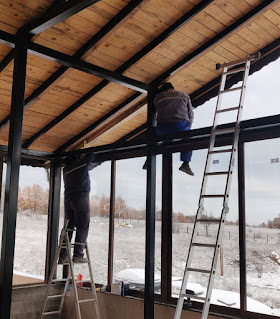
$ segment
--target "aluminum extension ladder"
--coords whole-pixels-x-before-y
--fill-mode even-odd
[[[50,277],[48,284],[44,305],[42,310],[40,318],[42,319],[47,318],[56,314],[60,318],[65,298],[69,285],[73,286],[74,292],[76,313],[77,315],[77,319],[82,319],[81,315],[80,306],[81,303],[93,302],[95,307],[96,319],[101,319],[100,314],[96,291],[90,259],[88,247],[87,242],[85,245],[85,249],[88,262],[87,262],[89,271],[91,287],[93,298],[89,299],[85,299],[79,300],[77,285],[85,282],[89,282],[89,280],[75,280],[74,273],[74,269],[73,262],[71,258],[71,248],[78,244],[83,245],[85,244],[78,243],[72,244],[69,239],[68,232],[76,231],[76,229],[68,229],[68,220],[66,219],[64,223],[64,226],[61,232],[59,244],[55,257]],[[62,264],[69,266],[70,270],[68,274],[67,278],[61,279],[55,279],[55,276],[58,263],[60,252],[63,247],[67,250],[68,261]],[[56,295],[50,295],[51,287],[56,284],[65,284],[62,294]],[[59,306],[57,310],[48,311],[49,306],[50,308],[49,302],[55,300],[59,300],[60,298]]]
[[[261,53],[249,56],[245,59],[235,61],[231,63],[226,63],[222,65],[216,64],[216,70],[223,68],[213,125],[210,140],[206,162],[200,195],[198,208],[194,224],[188,255],[186,266],[177,305],[174,319],[180,319],[185,298],[195,299],[203,301],[204,303],[201,319],[207,319],[210,305],[210,301],[214,282],[214,278],[220,249],[226,216],[229,210],[228,203],[234,164],[238,143],[240,128],[240,123],[245,95],[246,85],[249,73],[250,66],[250,62],[259,58]],[[186,290],[190,272],[195,273],[203,273],[209,275],[206,297],[202,297],[191,294],[192,291]],[[194,250],[198,247],[210,248],[213,252],[211,266],[211,270],[192,268]],[[203,214],[204,210],[204,198],[218,198],[223,199],[223,204],[220,218],[204,218]],[[199,225],[214,223],[218,226],[215,240],[215,244],[201,243],[197,243],[198,229]],[[224,193],[219,195],[212,195],[207,193],[207,183],[208,177],[222,175],[226,176],[226,183]],[[210,166],[213,155],[220,153],[230,153],[228,171],[210,172]],[[237,110],[236,123],[234,127],[222,129],[218,127],[219,114],[226,112],[232,112]],[[240,91],[239,105],[234,107],[226,108],[221,108],[222,96],[228,92],[236,91]],[[217,135],[233,133],[233,139],[231,148],[221,149],[215,149],[215,143]],[[235,88],[225,89],[227,76],[239,72],[243,72],[243,77],[241,85]]]

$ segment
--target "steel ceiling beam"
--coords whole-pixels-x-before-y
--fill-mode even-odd
[[[194,51],[163,73],[156,79],[149,84],[157,86],[163,82],[167,80],[172,76],[173,76],[186,66],[205,52],[224,39],[234,32],[258,14],[266,9],[278,0],[266,0],[268,1],[263,1],[249,12],[243,16],[228,27],[218,34]]]
[[[35,43],[26,43],[26,48],[27,46],[29,52],[33,54],[41,57],[81,71],[107,80],[127,87],[140,92],[145,93],[149,90],[149,85],[144,83],[122,75],[122,74],[117,73],[81,60],[78,58],[71,56]],[[17,37],[4,31],[0,31],[1,42],[7,44],[11,46],[18,42]]]
[[[122,73],[128,69],[134,64],[142,58],[164,40],[176,31],[191,19],[214,0],[204,0],[194,7],[177,21],[163,32],[157,37],[117,69],[115,72]],[[85,95],[62,113],[55,119],[48,124],[29,139],[23,144],[23,147],[28,147],[36,140],[57,124],[65,118],[102,89],[110,82],[104,80],[91,90]],[[117,111],[120,107],[115,107]],[[1,122],[0,124],[0,130],[1,128]],[[81,49],[82,53],[84,51]]]
[[[141,3],[144,1],[142,0],[133,0],[127,5],[102,28],[89,40],[72,56],[80,59],[94,46],[103,38],[107,35],[125,18]],[[31,95],[26,98],[24,107],[25,109],[32,103],[56,81],[61,76],[70,68],[66,66],[62,66],[54,73],[34,91]],[[60,116],[56,118],[54,122],[51,122],[48,124],[46,129],[49,130],[50,129],[50,123],[56,125],[60,120],[64,116],[66,116],[73,112],[73,111],[82,104],[75,104],[72,107],[68,108],[67,112],[63,112]],[[10,119],[10,114],[5,119],[0,122],[0,130],[8,123]],[[31,143],[43,134],[41,130],[35,134],[30,140]],[[11,61],[3,62],[3,68]],[[1,67],[2,63],[1,61],[0,68],[1,73]],[[81,101],[82,103],[84,99],[82,97]]]
[[[240,128],[240,141],[247,142],[265,139],[280,137],[280,115],[276,115],[272,116],[242,121]],[[190,145],[193,149],[208,148],[209,140],[211,133],[211,127],[204,127],[206,128],[195,129],[185,132],[181,132],[167,136],[161,137],[156,137],[155,142],[158,147],[159,153],[161,153],[162,149],[168,147],[174,152],[173,148],[178,148]],[[81,154],[93,152],[99,155],[105,155],[109,154],[114,156],[124,151],[128,151],[131,155],[129,158],[133,157],[132,153],[136,151],[141,150],[145,152],[148,139],[144,138],[142,139],[133,139],[126,142],[124,141],[119,143],[115,142],[110,144],[65,152],[59,152],[53,155],[57,158],[67,156],[70,154]],[[219,141],[224,140],[231,142],[232,140],[232,134],[224,134],[220,136]],[[234,123],[228,123],[225,125],[221,125],[221,128],[230,127],[234,125]]]
[[[36,35],[50,28],[59,23],[64,21],[70,17],[92,5],[100,0],[65,0],[61,1],[59,0],[54,2],[52,6],[39,18],[22,28],[20,31],[25,34],[28,33],[32,36]]]
[[[249,74],[251,75],[258,71],[263,67],[269,63],[279,58],[280,56],[280,38],[277,39],[260,50],[261,57],[251,63],[250,70]],[[221,76],[219,76],[214,79],[208,83],[191,94],[190,96],[194,107],[201,105],[211,98],[217,96],[220,82]],[[242,80],[243,73],[241,72],[227,77],[226,88],[229,88],[235,84]]]
[[[271,5],[278,0],[269,0],[264,2],[263,2],[242,17],[224,30],[208,41],[203,45],[199,48],[181,60],[168,70],[163,73],[156,79],[149,84],[152,86],[157,86],[166,80],[172,75],[180,70],[196,58],[197,58],[219,42],[226,37],[250,20],[256,16],[257,14],[266,9]],[[87,128],[71,139],[56,150],[57,151],[65,150],[68,147],[76,142],[84,136],[89,133]],[[90,127],[94,127],[94,123],[90,126]],[[129,103],[131,103],[131,99],[129,99]],[[115,109],[119,110],[119,106]],[[124,104],[123,107],[127,107]]]
[[[100,0],[88,0],[80,1],[72,0],[67,2],[59,0],[56,0],[42,15],[41,17],[37,19],[33,22],[27,24],[19,29],[17,33],[19,35],[30,39],[34,36],[59,23],[62,22],[71,16],[99,1]],[[9,54],[0,62],[0,72],[5,69],[12,60],[13,60],[15,53],[14,49],[9,52]]]

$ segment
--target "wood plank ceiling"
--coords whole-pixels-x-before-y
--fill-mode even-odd
[[[258,0],[216,0],[212,1],[174,32],[162,39],[162,34],[182,17],[198,7],[204,1],[196,0],[148,0],[138,1],[138,5],[113,26],[113,19],[136,1],[120,0],[101,0],[34,37],[32,41],[71,56],[75,54],[87,62],[122,74],[148,84],[168,79],[173,83],[176,89],[193,94],[219,76],[221,71],[215,71],[215,63],[222,63],[246,57],[280,39],[280,0],[270,1],[269,5],[258,13],[258,8],[266,2]],[[85,140],[92,146],[105,144],[114,142],[146,122],[146,113],[145,94],[137,93],[130,104],[125,102],[136,93],[130,89],[114,83],[109,83],[95,76],[67,67],[62,70],[61,65],[28,53],[25,99],[26,103],[23,125],[23,146],[32,149],[44,151],[51,151],[80,148]],[[43,14],[53,1],[45,0],[0,0],[0,29],[15,35],[18,30]],[[0,138],[0,144],[8,145],[9,122],[3,123],[4,118],[9,117],[12,86],[13,62],[4,63],[11,50],[10,47],[0,44]],[[60,72],[60,76],[37,97],[36,94],[53,74]],[[75,53],[95,36],[94,46],[85,52]],[[160,44],[146,47],[156,39],[161,39]],[[242,22],[243,17],[248,17],[248,21]],[[148,48],[143,54],[139,54],[143,49]],[[98,33],[102,33],[102,37],[97,38]],[[169,69],[174,73],[169,76]],[[178,70],[173,68],[182,65]],[[256,10],[257,14],[250,16]]]

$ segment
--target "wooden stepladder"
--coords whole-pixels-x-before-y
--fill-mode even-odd
[[[228,204],[234,165],[238,144],[241,120],[247,81],[249,74],[250,66],[250,62],[259,58],[261,54],[257,53],[244,59],[221,65],[217,63],[216,70],[223,68],[214,119],[207,156],[201,189],[198,208],[195,220],[185,269],[181,288],[178,300],[174,319],[180,319],[184,302],[184,298],[189,298],[203,301],[204,303],[201,319],[207,319],[209,311],[211,296],[213,288],[215,272],[222,241],[223,232],[226,216],[229,210]],[[189,293],[187,289],[188,278],[190,273],[200,273],[209,275],[206,297],[197,296]],[[198,247],[211,250],[211,269],[201,269],[192,267],[194,252]],[[206,243],[202,243],[197,240],[199,225],[215,223],[218,227],[214,244]],[[222,199],[223,205],[219,218],[203,218],[204,204],[204,199],[216,199],[218,198]],[[207,188],[207,182],[212,176],[224,175],[226,179],[224,191],[220,194],[210,194]],[[210,171],[212,156],[220,153],[228,153],[229,157],[228,164],[228,169],[225,171]],[[219,115],[226,112],[237,113],[234,127],[219,129]],[[240,91],[239,105],[232,107],[222,107],[222,98],[224,94],[235,91]],[[233,139],[231,147],[218,149],[215,145],[217,135],[233,133]],[[239,72],[243,72],[243,78],[240,86],[233,88],[225,89],[227,76]]]
[[[68,229],[68,220],[65,220],[63,230],[62,228],[60,238],[59,245],[55,257],[48,285],[44,305],[41,314],[40,319],[51,317],[51,315],[57,315],[57,318],[60,318],[67,290],[69,286],[73,287],[74,292],[75,304],[77,319],[82,319],[80,307],[80,303],[86,303],[93,302],[94,304],[96,316],[97,319],[101,319],[100,314],[96,291],[90,259],[88,246],[87,244],[77,243],[74,244],[70,242],[68,232],[76,231],[76,229]],[[89,280],[83,280],[75,279],[74,272],[74,267],[73,262],[71,258],[71,249],[75,247],[73,245],[85,245],[85,250],[86,252],[88,269],[90,277],[91,288],[92,294],[92,298],[79,300],[77,285],[85,282],[89,282]],[[55,275],[58,263],[58,261],[61,249],[66,249],[67,253],[67,261],[60,265],[65,265],[69,266],[70,272],[69,270],[67,278],[61,279],[55,279]],[[51,287],[58,284],[63,285],[62,293],[58,294],[51,294]],[[49,310],[51,305],[49,303],[54,300],[60,301],[56,304],[58,309],[52,310],[54,309]]]

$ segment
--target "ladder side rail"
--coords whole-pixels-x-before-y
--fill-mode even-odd
[[[92,268],[90,260],[90,256],[88,246],[86,241],[85,249],[86,247],[86,253],[88,260],[89,271],[91,283],[91,288],[95,305],[95,308],[97,319],[101,319],[99,306],[97,298],[96,288],[94,280]]]
[[[78,300],[78,293],[76,284],[75,280],[74,273],[73,263],[71,257],[71,248],[69,238],[67,233],[66,240],[67,250],[69,261],[72,282],[73,290],[74,288],[75,306],[77,315],[77,319],[81,319],[81,315],[80,308]]]
[[[43,307],[40,318],[42,319],[44,316],[45,309],[48,301],[47,297],[48,297],[51,285],[54,278],[55,272],[57,267],[56,267],[60,251],[63,243],[63,239],[65,235],[66,232],[64,228],[63,228],[60,235],[59,247],[58,248],[56,251],[55,257],[54,259],[52,268],[48,283],[47,290],[46,290],[44,306]]]
[[[216,270],[216,267],[220,250],[220,247],[223,235],[223,231],[225,222],[225,218],[228,211],[228,208],[226,204],[223,209],[221,216],[221,220],[219,226],[218,233],[216,241],[216,247],[214,251],[214,255],[212,260],[211,271],[208,282],[207,292],[206,295],[206,299],[203,308],[202,315],[201,319],[207,319],[210,306],[211,298],[213,287]]]
[[[182,296],[186,293],[186,289],[189,275],[189,271],[187,270],[191,265],[194,247],[190,244],[196,240],[197,236],[197,219],[200,218],[203,212],[203,208],[202,206],[198,208],[194,223],[194,225],[190,242],[187,260],[186,265],[184,272],[183,279],[176,308],[174,319],[180,319],[184,301],[184,297]]]
[[[237,151],[238,144],[240,132],[240,126],[243,108],[243,105],[245,97],[246,87],[249,74],[250,66],[250,61],[249,58],[246,62],[245,69],[243,76],[242,84],[242,88],[240,96],[239,107],[235,129],[235,131],[233,139],[233,150],[231,154],[229,165],[229,174],[227,178],[227,182],[225,192],[226,196],[229,197],[232,181],[234,164]],[[224,201],[224,205],[226,204]]]
[[[63,307],[65,299],[66,293],[67,295],[67,291],[70,281],[70,272],[68,271],[67,281],[66,281],[63,293],[63,296],[62,296],[59,308],[60,316],[63,308]]]
[[[209,170],[210,164],[210,160],[212,157],[210,151],[214,151],[213,150],[215,143],[216,137],[214,133],[215,130],[217,125],[216,124],[219,115],[217,112],[220,108],[222,101],[222,95],[221,93],[224,89],[226,81],[226,75],[222,74],[221,82],[220,83],[218,96],[216,106],[214,118],[212,127],[211,132],[210,141],[208,149],[205,167],[203,177],[202,185],[199,200],[199,206],[200,208],[203,204],[204,200],[203,200],[202,196],[204,193],[207,183],[208,177],[204,174]],[[223,69],[223,73],[227,71],[228,67],[224,67]]]
[[[239,107],[233,140],[233,147],[230,159],[229,166],[229,173],[227,178],[223,208],[224,206],[221,216],[221,222],[219,226],[218,233],[214,255],[211,268],[211,274],[209,278],[208,286],[206,296],[206,301],[204,305],[201,319],[207,319],[209,310],[214,281],[217,263],[220,250],[220,247],[223,235],[223,231],[225,222],[226,215],[228,211],[228,206],[229,194],[232,182],[233,170],[236,152],[237,147],[239,138],[240,128],[240,122],[242,114],[243,103],[244,103],[246,85],[249,74],[250,64],[249,58],[246,62],[244,74],[243,73],[242,87],[240,97]]]

